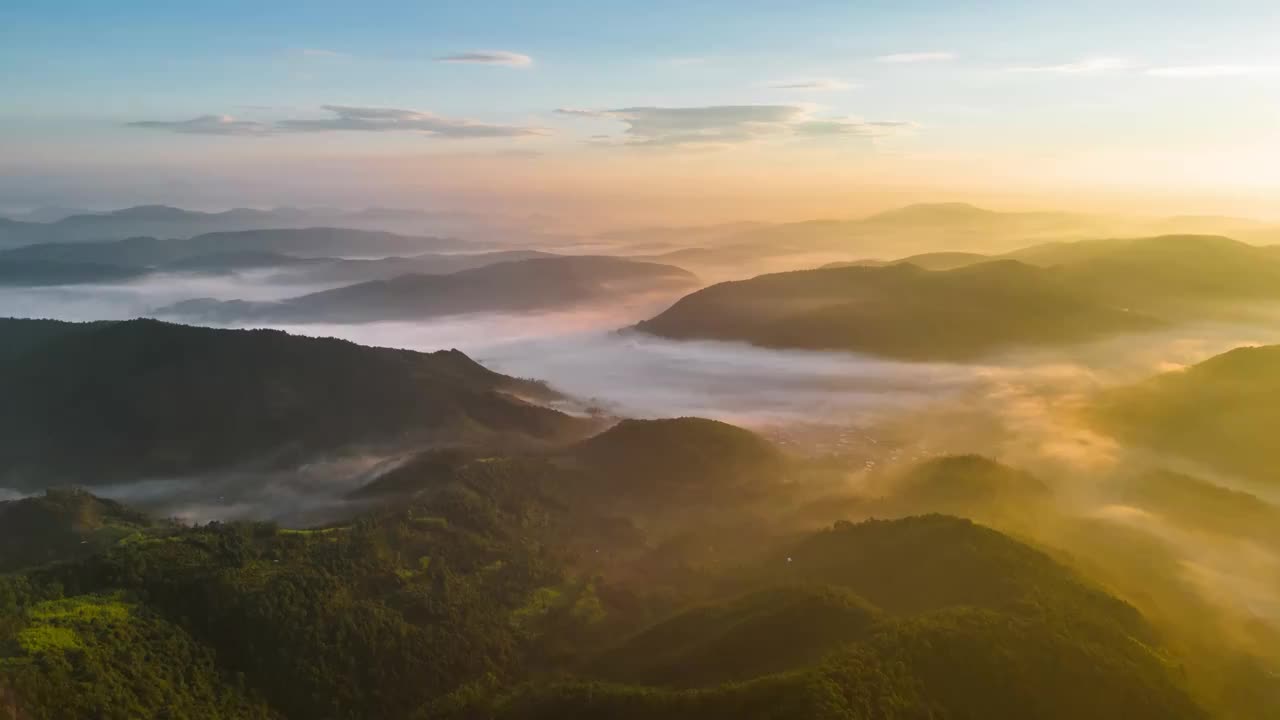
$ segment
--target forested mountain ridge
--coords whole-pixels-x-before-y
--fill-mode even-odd
[[[963,360],[1015,347],[1079,342],[1193,320],[1252,311],[1250,303],[1280,300],[1280,258],[1262,248],[1215,236],[1166,236],[1149,238],[1052,243],[997,256],[954,259],[938,264],[923,256],[930,266],[947,269],[925,270],[905,260],[886,264],[838,264],[816,270],[774,274],[711,286],[683,298],[666,311],[635,326],[641,331],[677,339],[739,340],[769,347],[848,350],[913,360]]]
[[[716,285],[686,296],[666,311],[635,326],[640,331],[677,339],[741,340],[769,347],[849,350],[916,360],[961,360],[1013,346],[1082,341],[1114,333],[1158,327],[1158,321],[1093,299],[1058,285],[1054,272],[1005,260],[934,273],[907,264],[882,267],[847,267],[765,275],[749,280]]]
[[[918,718],[934,713],[989,718],[1073,718],[1086,711],[1101,717],[1204,718],[1180,687],[1177,674],[1132,608],[1089,588],[1052,560],[988,529],[942,516],[841,525],[785,548],[795,564],[771,556],[734,574],[758,588],[683,609],[653,624],[653,609],[688,603],[604,570],[584,575],[557,539],[560,527],[588,527],[586,511],[561,509],[536,486],[495,478],[451,482],[434,492],[372,512],[348,525],[290,532],[257,523],[140,532],[90,557],[0,577],[0,665],[7,696],[20,717],[159,717],[176,710],[190,717],[573,717]],[[958,547],[964,563],[920,566],[919,557]],[[951,604],[994,579],[978,609]],[[698,675],[661,675],[682,666]],[[828,585],[796,585],[803,577]],[[90,684],[72,693],[78,677]]]
[[[427,353],[364,347],[346,341],[299,337],[276,331],[239,331],[199,328],[144,320],[83,324],[12,320],[0,325],[0,333],[12,334],[28,347],[5,360],[0,382],[0,475],[10,487],[42,487],[60,482],[98,484],[123,479],[196,473],[256,464],[300,463],[319,453],[336,453],[362,445],[490,438],[568,439],[586,429],[580,421],[514,397],[554,397],[544,386],[491,372],[456,350]]]

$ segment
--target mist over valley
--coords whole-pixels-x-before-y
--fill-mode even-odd
[[[0,720],[566,720],[1273,720],[1280,716],[1280,258],[1277,20],[1264,5],[953,3],[484,3],[223,3],[23,5],[0,10],[0,65],[10,68],[0,134]]]

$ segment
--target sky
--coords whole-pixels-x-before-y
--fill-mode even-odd
[[[1280,215],[1280,4],[1265,0],[1199,2],[999,0],[866,2],[706,0],[487,2],[224,1],[208,3],[6,0],[0,11],[0,208],[68,205],[101,208],[156,201],[205,209],[300,204],[486,209],[609,216],[630,221],[762,220],[855,215],[907,202],[964,200],[1011,208],[1056,207],[1141,213]]]

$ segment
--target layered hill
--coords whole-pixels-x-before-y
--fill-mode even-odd
[[[471,249],[476,246],[461,241],[434,237],[402,235],[388,232],[328,227],[257,229],[206,233],[188,237],[172,239],[145,235],[134,235],[114,240],[98,242],[65,242],[32,244],[0,252],[0,260],[12,260],[97,263],[136,267],[156,267],[209,255],[273,254],[300,257],[376,257]]]
[[[274,302],[220,301],[205,299],[186,301],[159,310],[163,315],[217,322],[366,322],[421,319],[429,317],[482,312],[522,312],[548,310],[595,300],[615,299],[629,293],[686,288],[696,284],[696,277],[676,267],[607,257],[569,256],[498,263],[444,275],[405,275],[386,280],[373,281]]]
[[[40,487],[60,482],[94,484],[129,478],[169,476],[263,464],[298,463],[317,453],[338,453],[361,445],[508,435],[548,439],[570,436],[578,424],[564,415],[517,399],[512,393],[546,397],[546,388],[491,372],[458,351],[424,353],[364,347],[344,341],[298,337],[279,332],[213,330],[143,320],[84,324],[9,320],[0,329],[26,348],[6,358],[0,384],[0,478],[10,487]]]
[[[270,210],[238,208],[220,212],[202,212],[161,205],[147,205],[102,212],[68,210],[35,213],[12,219],[0,218],[0,247],[45,243],[92,243],[112,241],[138,236],[184,239],[207,233],[270,229],[293,229],[319,227],[331,227],[413,234],[430,233],[453,234],[457,231],[474,231],[482,228],[497,229],[504,224],[503,220],[489,215],[372,208],[354,212],[328,208],[278,208]]]
[[[88,262],[64,262],[37,260],[6,260],[0,257],[0,286],[44,286],[101,283],[117,283],[136,279],[146,274],[146,270],[109,264]]]
[[[769,347],[848,350],[916,360],[961,360],[1016,346],[1081,341],[1113,333],[1155,328],[1155,320],[1094,299],[1059,283],[1054,272],[1007,260],[942,272],[931,272],[909,265],[837,268],[767,275],[744,281],[719,284],[691,294],[660,315],[635,326],[640,331],[676,339],[740,340]]]
[[[1255,312],[1257,301],[1280,301],[1280,258],[1265,249],[1217,236],[1166,236],[1150,238],[1046,244],[997,257],[950,254],[921,256],[921,262],[947,270],[927,271],[906,260],[884,264],[860,264],[762,276],[749,280],[712,286],[686,297],[664,313],[637,326],[639,330],[671,338],[738,340],[771,347],[851,350],[909,359],[960,360],[1015,346],[1074,342],[1189,320]]]
[[[1275,440],[1275,428],[1280,427],[1280,346],[1235,349],[1188,368],[1163,374],[1142,383],[1103,394],[1094,411],[1094,418],[1103,426],[1129,442],[1188,459],[1259,482],[1274,485],[1280,480],[1280,445]]]

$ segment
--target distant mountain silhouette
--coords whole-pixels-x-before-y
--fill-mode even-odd
[[[92,262],[65,262],[38,260],[4,259],[0,257],[0,286],[35,286],[122,282],[138,278],[148,273],[145,269]]]
[[[963,252],[936,252],[910,256],[896,260],[863,260],[829,263],[820,269],[829,269],[845,267],[883,267],[888,265],[909,264],[928,270],[950,270],[992,260],[992,256],[975,253]]]
[[[335,258],[295,265],[286,272],[278,273],[271,278],[273,282],[308,284],[353,283],[389,279],[406,274],[448,274],[504,262],[559,257],[555,254],[529,250],[511,250],[479,253],[428,253],[404,257],[390,257],[374,259],[341,259]]]
[[[37,488],[60,482],[96,484],[121,480],[300,462],[317,453],[336,453],[359,446],[406,442],[475,440],[490,437],[567,438],[577,431],[578,423],[565,415],[516,399],[512,392],[529,397],[550,396],[544,387],[491,372],[456,350],[426,353],[364,347],[344,341],[291,336],[281,332],[213,330],[143,320],[86,324],[9,320],[0,325],[0,346],[11,336],[26,349],[0,356],[0,486]]]
[[[697,278],[680,268],[608,257],[573,257],[567,256],[499,263],[445,275],[406,275],[319,292],[275,302],[220,301],[204,299],[186,301],[157,310],[163,315],[217,322],[372,322],[384,320],[410,320],[436,316],[482,312],[517,312],[554,309],[589,301],[607,300],[633,292],[677,289],[694,285]]]
[[[187,239],[160,239],[148,236],[129,237],[111,241],[32,244],[0,252],[0,260],[33,260],[67,262],[88,262],[143,267],[157,267],[205,256],[239,254],[266,254],[313,258],[350,257],[380,257],[438,251],[476,249],[475,245],[448,239],[399,235],[393,233],[326,227],[208,233]]]
[[[87,215],[94,214],[94,211],[82,208],[51,206],[46,206],[19,213],[8,213],[7,218],[12,220],[31,223],[48,223],[55,222],[74,215]]]
[[[156,268],[161,271],[216,274],[255,269],[299,269],[335,261],[328,258],[298,257],[270,251],[228,251],[188,256],[166,263]]]
[[[42,243],[111,241],[137,236],[186,239],[205,233],[269,229],[297,229],[322,226],[411,234],[476,234],[487,229],[486,234],[501,234],[514,220],[489,214],[368,208],[357,212],[331,208],[277,208],[269,210],[238,208],[220,212],[201,212],[160,205],[146,205],[105,212],[72,212],[58,211],[0,219],[0,248]]]

